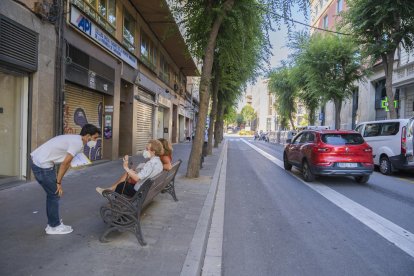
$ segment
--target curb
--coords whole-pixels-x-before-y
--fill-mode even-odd
[[[221,154],[214,173],[210,188],[202,209],[188,252],[180,274],[182,276],[189,276],[200,275],[203,264],[203,261],[207,246],[208,236],[212,220],[212,216],[214,208],[215,199],[216,197],[220,174],[223,163],[224,155],[226,151],[227,144],[227,140],[225,140]]]

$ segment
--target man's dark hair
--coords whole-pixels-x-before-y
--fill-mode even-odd
[[[82,128],[80,135],[83,136],[88,135],[88,134],[92,136],[93,135],[97,133],[100,135],[101,135],[101,130],[94,125],[92,124],[85,124]]]

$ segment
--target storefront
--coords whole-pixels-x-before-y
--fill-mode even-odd
[[[138,97],[136,97],[137,100],[135,101],[137,113],[137,117],[136,140],[136,151],[141,151],[145,150],[145,148],[149,140],[153,138],[153,124],[154,110],[155,102],[154,95],[146,92],[142,90],[138,90]]]
[[[102,126],[104,98],[102,94],[94,92],[95,91],[70,83],[65,83],[64,124],[64,134],[79,134],[83,126],[88,123],[97,126],[103,132]],[[99,138],[95,147],[90,149],[86,144],[84,150],[85,155],[89,157],[89,159],[93,161],[102,159],[102,154],[103,150],[102,145],[102,139]]]
[[[63,130],[64,134],[79,134],[82,127],[86,124],[92,124],[101,129],[102,134],[104,133],[103,124],[103,120],[104,112],[109,110],[104,110],[105,103],[112,101],[114,90],[114,69],[82,51],[74,46],[69,44],[66,50],[67,61],[65,71],[64,105],[63,112]],[[102,136],[93,149],[85,145],[84,153],[93,161],[102,159],[104,151]],[[107,126],[111,127],[111,123]]]
[[[37,71],[38,63],[38,34],[18,23],[0,14],[0,124],[0,184],[7,183],[16,180],[26,180],[28,177],[28,162],[29,126],[28,122],[31,118],[30,112],[31,108],[29,100],[29,79],[32,73]]]
[[[158,97],[158,102],[157,125],[157,138],[159,138],[170,139],[169,135],[170,135],[169,131],[170,127],[169,128],[170,116],[171,100],[164,96],[160,95]]]
[[[26,178],[27,166],[27,158],[28,106],[28,76],[24,74],[18,74],[10,72],[4,72],[0,71],[0,165],[0,185],[3,181],[22,180]]]

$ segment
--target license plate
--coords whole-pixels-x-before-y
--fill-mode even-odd
[[[337,163],[338,167],[345,168],[354,168],[358,167],[358,163]]]

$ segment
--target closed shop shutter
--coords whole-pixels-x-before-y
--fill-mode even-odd
[[[95,125],[102,130],[103,102],[103,95],[81,87],[67,83],[65,85],[65,95],[64,118],[64,134],[79,134],[83,126],[88,123]],[[93,161],[102,159],[102,138],[99,138],[95,147],[90,149],[86,144],[83,152]]]
[[[139,97],[143,99],[139,101],[135,101],[138,110],[137,115],[137,124],[136,143],[136,147],[137,151],[143,151],[145,148],[149,140],[153,138],[153,106],[149,103],[154,101],[153,96],[142,91],[139,91]],[[149,101],[148,102],[143,101]]]

